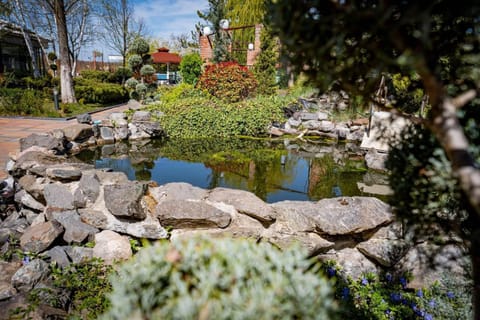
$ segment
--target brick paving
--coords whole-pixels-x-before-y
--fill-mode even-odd
[[[27,136],[33,133],[45,133],[55,129],[60,129],[68,126],[77,123],[76,119],[66,121],[64,120],[45,120],[21,118],[8,118],[0,117],[0,180],[6,178],[5,166],[9,158],[9,154],[19,152],[19,139]],[[128,109],[129,105],[125,104],[120,106],[92,114],[92,120],[98,120],[106,118],[111,112],[120,112]]]

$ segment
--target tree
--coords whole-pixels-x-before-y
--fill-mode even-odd
[[[93,42],[94,38],[94,27],[92,19],[93,16],[92,11],[92,2],[87,0],[80,0],[73,4],[66,13],[67,17],[67,25],[70,57],[72,73],[72,76],[75,75],[78,60],[82,47],[89,43]]]
[[[105,43],[115,52],[122,56],[123,60],[123,67],[125,67],[127,62],[127,54],[134,39],[138,37],[145,36],[145,28],[143,22],[135,20],[133,16],[133,7],[128,0],[101,0],[100,11],[99,16],[103,24]]]
[[[261,50],[259,56],[258,56],[254,66],[253,71],[259,85],[257,89],[257,93],[268,95],[274,94],[276,89],[276,65],[278,62],[278,50],[277,39],[272,36],[271,31],[268,27],[263,27],[260,39],[261,41]]]
[[[192,53],[184,56],[183,57],[179,67],[183,82],[189,84],[196,85],[200,76],[202,72],[202,67],[203,61],[198,53]]]
[[[229,51],[230,39],[226,31],[223,30],[220,26],[221,20],[226,19],[226,7],[225,9],[226,0],[209,0],[209,9],[203,12],[197,11],[198,16],[203,19],[209,23],[214,32],[213,49],[213,62],[216,63],[222,62],[231,61],[231,55]]]
[[[429,97],[430,111],[426,119],[416,119],[433,136],[448,160],[454,178],[464,199],[463,206],[468,213],[469,222],[465,240],[469,245],[473,265],[475,286],[474,301],[476,318],[480,317],[480,173],[479,159],[472,152],[474,145],[468,138],[468,132],[472,132],[478,136],[478,127],[468,131],[457,115],[460,109],[466,113],[480,104],[477,97],[480,81],[480,75],[477,71],[480,54],[479,20],[480,8],[478,1],[468,0],[460,3],[450,0],[441,0],[430,2],[408,0],[399,2],[358,0],[354,1],[295,1],[279,0],[270,4],[272,20],[289,58],[296,70],[306,73],[313,82],[324,88],[334,83],[351,91],[359,92],[369,97],[382,72],[418,75],[425,92]],[[477,118],[463,119],[465,125],[476,124]]]

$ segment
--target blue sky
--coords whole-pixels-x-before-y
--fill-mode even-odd
[[[200,21],[197,15],[197,10],[204,10],[208,8],[208,0],[132,0],[134,7],[136,19],[143,18],[148,30],[154,38],[159,38],[168,40],[172,34],[190,33],[190,31],[194,29],[196,22]]]

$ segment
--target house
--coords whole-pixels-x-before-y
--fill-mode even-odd
[[[7,72],[15,72],[21,75],[27,75],[32,73],[31,57],[30,57],[21,28],[17,25],[0,19],[0,74]],[[38,35],[32,31],[28,30],[27,31],[30,35],[36,61],[41,74],[45,74],[49,68],[45,62],[41,47],[47,48],[50,41]]]

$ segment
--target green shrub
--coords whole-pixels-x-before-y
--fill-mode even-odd
[[[207,66],[198,83],[199,88],[206,90],[212,95],[222,100],[229,102],[236,102],[253,95],[257,86],[257,82],[251,72],[245,67],[239,65],[235,62],[223,62],[213,65]]]
[[[183,82],[187,84],[196,85],[197,82],[202,72],[202,68],[203,62],[199,54],[197,53],[192,53],[186,55],[182,57],[182,60],[179,67]]]
[[[56,113],[53,107],[53,101],[48,107],[48,102],[51,102],[52,97],[44,94],[41,90],[26,89],[0,88],[0,115],[7,115],[30,116],[46,116],[55,115]]]
[[[81,100],[85,103],[97,103],[104,104],[119,103],[124,102],[128,100],[128,92],[122,85],[118,84],[97,82],[89,80],[85,81],[85,80],[75,86],[75,90],[76,96],[79,101]]]
[[[128,78],[130,79],[127,79],[125,83],[125,87],[131,90],[135,90],[136,87],[139,82],[137,79],[133,78]]]
[[[121,83],[127,79],[130,79],[128,78],[132,77],[133,73],[131,69],[122,67],[119,67],[115,72],[110,74],[108,78],[108,81],[114,83]]]
[[[140,72],[141,76],[150,76],[154,74],[155,72],[155,70],[153,66],[148,64],[141,66]]]
[[[143,61],[141,56],[137,54],[134,54],[130,56],[127,61],[130,68],[134,70],[139,69]]]
[[[163,243],[144,249],[118,270],[118,275],[112,281],[113,292],[109,295],[111,307],[101,318],[106,319],[283,319],[329,319],[334,316],[335,305],[331,297],[331,288],[326,280],[309,270],[310,262],[305,258],[308,253],[296,247],[282,252],[275,247],[266,243],[257,244],[249,240],[192,238],[194,239],[174,241],[170,244]]]
[[[80,76],[85,79],[96,80],[94,81],[101,82],[107,82],[108,79],[111,73],[107,71],[93,70],[83,70],[80,72]]]

